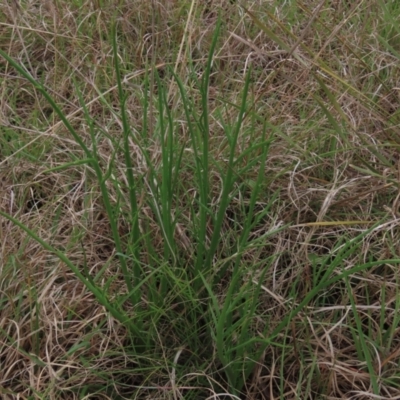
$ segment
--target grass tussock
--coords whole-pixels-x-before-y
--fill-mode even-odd
[[[0,17],[0,365],[0,397],[6,399],[394,399],[400,397],[399,190],[399,109],[400,8],[396,1],[249,2],[233,1],[75,1],[7,1]]]

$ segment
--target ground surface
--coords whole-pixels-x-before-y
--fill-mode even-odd
[[[0,20],[0,157],[0,398],[14,399],[400,399],[400,298],[399,291],[400,83],[400,7],[397,1],[171,1],[84,0],[68,1],[2,0]]]

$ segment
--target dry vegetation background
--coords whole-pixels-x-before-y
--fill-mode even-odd
[[[396,1],[363,0],[345,1],[282,1],[78,0],[70,1],[0,0],[0,47],[46,88],[85,144],[91,149],[90,127],[82,103],[92,118],[101,168],[108,177],[106,184],[112,205],[119,211],[116,221],[124,252],[129,253],[132,225],[124,156],[120,142],[123,126],[118,95],[111,28],[116,23],[117,49],[131,134],[129,145],[137,187],[138,224],[142,237],[140,259],[144,280],[141,303],[147,319],[147,350],[139,354],[132,349],[132,331],[110,314],[66,264],[5,217],[0,218],[0,395],[1,399],[373,399],[400,399],[399,252],[400,104],[400,7]],[[4,58],[0,56],[0,209],[23,223],[44,240],[64,253],[85,274],[92,275],[111,301],[126,293],[118,257],[98,180],[83,151],[41,93]],[[198,81],[203,77],[218,18],[222,19],[208,86],[210,214],[217,209],[229,163],[229,139],[225,131],[236,121],[248,73],[249,87],[245,116],[237,139],[233,194],[223,220],[217,249],[211,260],[215,269],[227,267],[214,289],[222,299],[228,291],[230,266],[260,169],[261,140],[264,126],[269,147],[255,212],[261,215],[248,236],[257,244],[244,250],[240,264],[242,285],[261,284],[251,335],[267,337],[298,304],[304,304],[262,353],[242,387],[234,394],[209,327],[214,323],[208,304],[201,309],[191,284],[197,248],[195,219],[199,187],[187,117],[174,72],[180,79],[193,108],[202,111],[203,103]],[[177,160],[172,172],[179,168],[171,204],[173,244],[165,245],[167,220],[158,220],[153,181],[164,177],[158,97],[163,82],[168,110],[172,116]],[[157,267],[168,284],[166,292],[151,280]],[[329,268],[330,284],[309,295]],[[214,227],[211,219],[205,221],[206,244],[210,243]],[[123,311],[135,318],[136,306],[127,303]],[[364,232],[363,237],[344,253],[343,247]],[[163,298],[158,305],[150,301],[157,291]]]

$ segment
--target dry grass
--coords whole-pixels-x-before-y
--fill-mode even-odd
[[[204,1],[19,1],[3,1],[4,14],[0,18],[0,48],[24,66],[31,75],[45,86],[86,145],[91,148],[90,126],[82,108],[82,99],[95,122],[98,158],[103,172],[113,171],[106,184],[112,205],[119,209],[118,228],[125,252],[132,244],[130,209],[122,145],[122,127],[110,27],[116,22],[121,73],[127,97],[127,115],[133,131],[129,144],[137,188],[141,238],[140,263],[146,277],[140,308],[128,303],[123,306],[128,315],[142,314],[149,330],[145,352],[134,351],[131,331],[107,312],[74,272],[12,222],[0,217],[0,394],[3,399],[202,399],[232,398],[255,399],[400,399],[399,251],[399,181],[400,30],[397,23],[400,11],[395,1],[352,1],[298,2],[260,1],[245,2],[216,0]],[[120,299],[126,292],[111,228],[93,167],[78,162],[87,157],[41,94],[2,57],[0,61],[0,210],[13,216],[63,253],[83,272],[95,278],[111,299]],[[270,145],[256,215],[269,207],[249,234],[256,244],[245,249],[241,262],[244,282],[263,285],[252,329],[255,338],[273,332],[290,311],[309,300],[265,349],[252,373],[234,397],[210,331],[212,318],[208,306],[197,305],[192,273],[196,255],[196,220],[199,186],[185,109],[172,70],[178,75],[195,108],[201,109],[201,91],[197,82],[203,75],[218,16],[223,20],[211,70],[209,94],[210,210],[217,210],[229,158],[227,127],[236,120],[247,72],[251,67],[248,106],[235,151],[240,160],[234,165],[235,189],[221,228],[221,239],[213,261],[214,269],[223,268],[235,254],[260,166],[261,145],[246,154],[246,150],[261,141],[264,120]],[[158,220],[152,174],[162,181],[162,146],[159,134],[158,84],[156,72],[166,87],[168,107],[174,120],[177,154],[183,148],[178,181],[171,208],[176,222],[173,244],[166,245],[165,226]],[[229,269],[215,288],[221,305],[230,288]],[[309,297],[331,265],[330,281]],[[206,222],[206,241],[209,246],[214,227],[211,219]],[[348,252],[343,247],[364,232],[364,236]],[[288,225],[260,242],[266,232]],[[164,296],[160,279],[171,289]],[[164,297],[155,305],[157,294]]]

